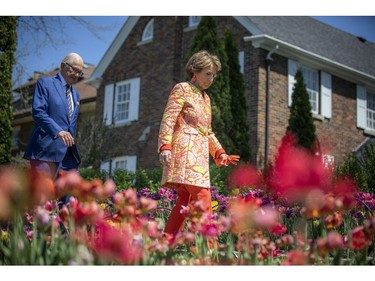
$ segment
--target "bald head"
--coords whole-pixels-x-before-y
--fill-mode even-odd
[[[76,53],[72,53],[74,52],[67,54],[62,61],[63,62],[70,64],[79,64],[83,66],[83,60],[81,56]]]

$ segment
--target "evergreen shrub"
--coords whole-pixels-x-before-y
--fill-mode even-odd
[[[338,177],[346,176],[356,181],[358,186],[361,191],[366,192],[375,193],[375,144],[371,144],[364,149],[362,153],[357,156],[351,153],[347,154],[342,164],[335,166],[335,175]]]

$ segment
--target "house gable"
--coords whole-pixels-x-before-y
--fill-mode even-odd
[[[92,74],[89,79],[86,83],[95,87],[99,88],[101,82],[102,76],[104,72],[110,64],[117,53],[138,21],[140,17],[138,16],[132,16],[127,19],[124,25],[121,29],[112,43],[100,61],[94,72]]]

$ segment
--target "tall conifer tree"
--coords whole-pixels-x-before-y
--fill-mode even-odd
[[[240,70],[240,66],[238,58],[239,52],[236,44],[231,33],[230,29],[226,29],[224,38],[225,46],[225,50],[228,58],[229,76],[229,85],[231,101],[231,110],[233,121],[231,128],[230,135],[233,141],[234,149],[231,153],[240,155],[242,160],[249,161],[251,156],[251,150],[249,142],[249,128],[247,120],[247,116],[248,108],[245,96],[245,89],[243,75]]]
[[[15,61],[14,53],[16,49],[17,33],[16,34],[17,22],[17,17],[10,16],[0,17],[0,77],[1,75],[0,84],[0,165],[10,163],[11,157],[11,150],[12,128],[11,124],[12,116],[12,107],[11,102],[12,98],[11,94],[12,82],[12,68]]]
[[[316,130],[315,126],[313,122],[312,109],[306,87],[304,81],[302,70],[298,69],[295,76],[296,81],[293,88],[292,97],[292,103],[290,111],[289,124],[287,130],[295,135],[297,144],[313,152],[314,151],[317,139],[316,134]]]
[[[229,70],[227,62],[227,56],[223,44],[218,38],[216,30],[216,21],[214,17],[208,16],[210,17],[202,17],[202,18],[198,26],[196,34],[192,40],[190,50],[187,55],[186,61],[195,53],[201,50],[205,50],[217,56],[221,60],[222,69],[218,76],[215,78],[214,82],[207,91],[211,99],[212,115],[212,127],[217,137],[227,152],[232,154],[234,147],[233,142],[230,135],[231,127],[233,123],[230,104],[229,83]]]

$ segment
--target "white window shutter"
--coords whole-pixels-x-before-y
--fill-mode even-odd
[[[139,110],[140,90],[140,78],[136,78],[131,80],[131,88],[130,97],[129,116],[129,121],[138,120],[139,114]]]
[[[367,125],[367,103],[366,88],[363,86],[357,85],[357,127],[361,128],[366,129]]]
[[[134,173],[136,172],[137,160],[137,156],[127,156],[127,168],[126,166],[127,171]]]
[[[298,65],[296,61],[289,59],[288,62],[288,106],[291,106],[292,102],[292,97],[293,89],[295,82],[295,75],[297,71],[298,67]]]
[[[102,162],[100,165],[100,170],[103,171],[104,171],[108,173],[111,171],[109,171],[110,169],[110,161],[105,161],[107,162]]]
[[[324,117],[329,118],[333,117],[332,116],[332,87],[331,76],[330,74],[325,72],[321,72],[321,113]]]
[[[106,125],[111,125],[113,120],[112,121],[113,109],[113,100],[114,84],[110,84],[105,86],[104,108],[103,113],[103,122],[104,120]]]

